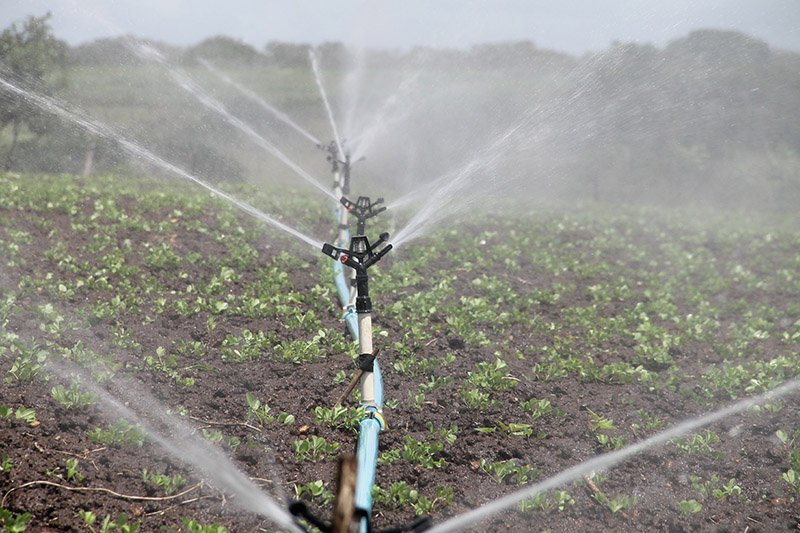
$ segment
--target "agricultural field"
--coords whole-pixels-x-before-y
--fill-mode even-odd
[[[270,519],[242,509],[244,497],[220,489],[227,458],[251,482],[282,505],[300,497],[326,518],[331,512],[335,458],[354,449],[359,412],[355,398],[343,408],[334,407],[355,369],[356,346],[346,337],[335,296],[330,259],[191,186],[164,180],[1,174],[0,191],[0,529],[12,531],[277,531]],[[395,249],[370,273],[377,344],[384,375],[388,430],[381,433],[373,521],[378,530],[428,514],[436,524],[601,454],[626,447],[683,420],[773,388],[800,374],[800,225],[796,218],[753,220],[752,216],[592,205],[577,210],[543,206],[444,223],[426,237]],[[728,418],[639,455],[617,467],[539,495],[475,527],[480,531],[787,530],[800,527],[800,407],[794,394]],[[259,190],[241,184],[229,192],[321,239],[333,239],[333,206],[297,191]],[[386,213],[368,223],[368,235],[403,227],[403,214]],[[222,455],[189,456],[190,442],[205,442]],[[181,439],[186,447],[171,451],[155,433]]]

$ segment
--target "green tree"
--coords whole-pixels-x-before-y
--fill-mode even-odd
[[[67,45],[54,37],[48,22],[52,14],[49,13],[41,17],[31,16],[21,23],[14,23],[0,34],[0,72],[3,78],[25,90],[33,90],[46,94],[65,84],[64,71]],[[5,169],[7,170],[13,165],[13,156],[23,125],[36,136],[44,134],[52,117],[24,98],[3,87],[0,91],[0,132],[10,125],[11,129],[11,142],[5,158]]]

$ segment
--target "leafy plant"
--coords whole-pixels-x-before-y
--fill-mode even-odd
[[[311,437],[294,441],[292,446],[295,454],[295,458],[299,461],[304,461],[308,460],[314,462],[323,460],[337,453],[339,449],[340,445],[334,442],[328,442],[324,437],[312,436]]]
[[[402,449],[398,450],[392,450],[382,453],[378,459],[383,462],[392,463],[401,460],[419,464],[428,469],[441,468],[445,463],[445,459],[435,459],[434,456],[440,453],[444,450],[444,445],[438,442],[430,443],[419,441],[409,435],[405,435]]]
[[[601,492],[596,492],[591,496],[599,503],[605,507],[614,514],[634,507],[637,501],[635,497],[629,496],[622,496],[610,498],[605,494]]]
[[[246,400],[248,407],[248,414],[250,418],[256,420],[259,425],[263,426],[274,421],[274,417],[271,413],[271,408],[265,403],[262,404],[251,392],[246,392]]]
[[[79,463],[77,459],[73,458],[69,458],[65,460],[65,479],[68,481],[79,483],[84,480],[84,475],[80,472],[79,467]]]
[[[383,489],[378,486],[374,486],[372,494],[375,501],[398,509],[409,507],[413,508],[417,516],[428,514],[432,513],[438,507],[452,503],[454,495],[454,490],[450,487],[436,487],[434,496],[430,498],[424,495],[420,495],[418,491],[410,486],[404,481],[392,482],[387,489]]]
[[[224,443],[233,451],[235,451],[241,443],[241,439],[235,436],[224,435],[220,430],[210,430],[203,428],[201,432],[204,438],[210,442],[215,443]]]
[[[716,456],[719,453],[713,447],[721,442],[717,434],[707,429],[703,434],[694,434],[685,439],[675,441],[674,443],[677,448],[685,453]]]
[[[143,430],[137,425],[132,424],[123,419],[119,419],[106,429],[100,428],[99,427],[89,431],[88,435],[92,441],[103,445],[124,444],[140,447],[144,446],[145,438]]]
[[[298,499],[302,498],[307,495],[310,498],[325,506],[331,505],[335,497],[333,492],[326,488],[324,482],[321,480],[314,481],[299,485],[294,485],[295,494]]]
[[[193,519],[184,518],[182,521],[183,527],[190,533],[227,533],[228,529],[223,526],[218,524],[203,524]]]
[[[489,462],[484,459],[480,459],[479,465],[481,470],[493,476],[498,483],[503,483],[513,478],[513,482],[519,485],[525,484],[538,478],[540,474],[539,470],[528,465],[517,466],[515,459],[496,462]]]
[[[617,429],[613,421],[613,420],[606,418],[588,408],[586,410],[590,413],[591,419],[589,422],[589,426],[592,432],[604,431]]]
[[[13,463],[9,455],[4,452],[0,457],[0,473],[9,473],[13,467]]]
[[[679,502],[678,507],[679,512],[684,515],[689,515],[699,513],[702,509],[702,505],[698,501],[694,499],[684,500]]]
[[[77,383],[73,382],[68,389],[62,385],[58,385],[51,388],[51,395],[56,402],[65,409],[82,409],[94,403],[94,396],[90,393],[82,391]]]
[[[30,425],[34,425],[38,423],[35,410],[32,408],[21,406],[16,409],[15,414],[15,418],[23,421]]]
[[[180,474],[175,474],[171,476],[163,473],[151,472],[146,469],[143,469],[142,474],[143,481],[146,483],[150,483],[161,488],[166,495],[170,495],[185,485],[186,481]]]
[[[332,428],[341,428],[351,430],[357,430],[361,421],[365,415],[365,411],[363,407],[346,407],[338,405],[328,408],[329,407],[318,406],[314,408],[314,418],[317,423],[324,424]]]
[[[3,532],[16,533],[20,533],[26,531],[28,524],[32,518],[31,513],[15,513],[0,506],[0,526]]]
[[[520,404],[523,409],[530,414],[533,420],[540,418],[553,413],[553,408],[549,399],[542,399],[530,398],[530,399]]]

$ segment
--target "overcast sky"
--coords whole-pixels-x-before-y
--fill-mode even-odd
[[[226,35],[240,39],[261,49],[267,41],[275,40],[316,44],[327,41],[387,48],[405,48],[417,45],[453,47],[467,47],[475,43],[524,39],[533,41],[539,46],[577,54],[604,48],[613,41],[649,42],[660,45],[700,28],[736,29],[765,40],[774,47],[800,51],[800,0],[328,0],[0,0],[0,25],[4,27],[31,14],[53,13],[52,25],[57,36],[73,44],[126,33],[180,45],[194,44],[212,35]]]

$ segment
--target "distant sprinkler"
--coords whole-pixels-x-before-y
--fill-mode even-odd
[[[363,196],[359,196],[355,203],[343,196],[340,200],[341,204],[345,207],[347,211],[357,218],[357,228],[356,235],[361,236],[365,234],[365,226],[366,220],[373,217],[386,210],[385,206],[377,207],[384,202],[384,198],[379,198],[372,202],[369,197]]]

